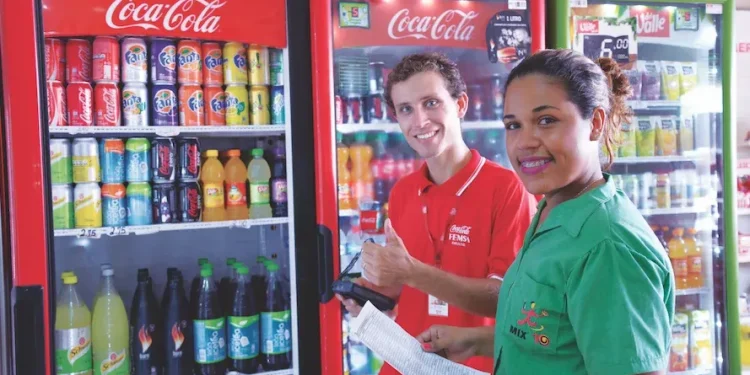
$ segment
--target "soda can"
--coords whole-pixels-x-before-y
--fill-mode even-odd
[[[172,138],[158,137],[151,140],[151,161],[152,181],[156,183],[175,182],[175,144]]]
[[[68,184],[72,182],[72,166],[71,143],[68,139],[50,139],[50,164],[52,184]]]
[[[176,54],[177,48],[174,40],[158,38],[151,41],[150,50],[151,79],[153,83],[175,84],[177,80],[177,59]]]
[[[122,59],[122,81],[125,83],[147,83],[148,79],[148,65],[147,46],[144,38],[134,38],[125,38],[122,42],[122,49],[121,53]]]
[[[47,106],[49,126],[68,126],[67,115],[66,91],[65,89],[60,81],[47,81]]]
[[[144,138],[131,138],[127,140],[125,147],[125,157],[126,179],[129,182],[145,182],[150,180],[151,176],[150,165],[150,143],[148,139]]]
[[[178,103],[176,87],[172,84],[160,83],[156,83],[152,85],[150,98],[152,101],[152,105],[151,112],[153,117],[151,124],[154,126],[178,126]]]
[[[53,225],[53,229],[71,229],[75,227],[73,189],[71,184],[53,184],[52,187]]]
[[[68,83],[77,82],[90,82],[91,78],[91,59],[92,55],[91,50],[91,44],[88,40],[82,39],[69,39],[66,44],[65,60],[66,62],[66,79]]]
[[[380,93],[384,92],[384,72],[385,64],[382,62],[370,62],[368,66],[369,93]]]
[[[178,184],[177,215],[178,222],[198,222],[201,220],[202,204],[201,192],[199,184],[197,181],[183,181]]]
[[[65,81],[65,44],[61,39],[45,38],[45,77],[48,82],[52,81],[63,82]]]
[[[179,126],[196,126],[201,125],[204,120],[204,104],[203,91],[199,85],[182,85],[179,90]]]
[[[137,127],[148,126],[149,116],[148,94],[145,83],[126,83],[123,89],[122,96],[122,111],[124,119],[124,126],[133,126]]]
[[[204,125],[226,125],[226,94],[221,86],[206,86],[204,89],[204,102],[205,118]]]
[[[93,66],[92,69],[93,81],[98,83],[101,82],[119,82],[120,78],[120,46],[117,39],[111,36],[100,36],[95,38],[93,45],[92,62]]]
[[[175,184],[173,183],[154,183],[152,190],[152,212],[153,218],[152,220],[154,224],[160,224],[177,222],[176,217],[177,212],[176,205],[177,202]]]
[[[87,82],[72,82],[68,84],[66,93],[68,116],[68,123],[72,126],[91,126],[94,124],[93,119],[93,92],[91,84]]]
[[[129,184],[128,185],[126,190],[127,210],[127,224],[131,226],[140,225],[148,225],[152,224],[151,187],[148,182],[134,182]]]
[[[247,51],[249,70],[249,85],[267,85],[270,83],[269,62],[269,52],[267,47],[256,45],[250,45]]]
[[[364,123],[363,111],[364,103],[362,97],[358,95],[350,95],[345,100],[343,121],[347,124],[360,124]]]
[[[120,92],[116,83],[112,82],[100,82],[96,84],[94,91],[94,100],[95,122],[96,126],[121,126]]]
[[[102,182],[106,184],[111,183],[121,183],[125,181],[125,142],[120,138],[105,138],[99,142],[100,161],[102,172]]]
[[[251,116],[250,123],[253,125],[266,125],[270,123],[269,93],[268,86],[251,86],[250,93],[250,99]]]
[[[222,49],[218,43],[212,42],[206,42],[201,45],[203,59],[203,82],[205,86],[221,86],[224,84],[223,71],[223,64]]]
[[[177,169],[177,178],[182,181],[193,181],[197,180],[200,174],[201,163],[200,146],[198,138],[183,138],[178,140],[178,158],[179,166]]]
[[[101,190],[98,183],[90,182],[92,183],[80,183],[75,186],[74,193],[74,218],[76,228],[96,228],[102,226],[102,205]]]
[[[127,212],[126,189],[123,183],[113,183],[111,184],[103,184],[101,188],[103,211],[103,225],[105,226],[122,227],[127,225]]]
[[[478,121],[482,119],[484,110],[484,95],[482,87],[480,84],[472,84],[467,86],[467,92],[469,101],[469,105],[467,111],[465,115],[465,120],[470,121]]]
[[[498,74],[494,74],[489,78],[488,91],[486,103],[490,105],[485,107],[486,115],[485,113],[485,118],[491,120],[500,120],[503,116],[503,105],[504,95],[503,90],[505,81],[503,77]]]
[[[269,48],[269,59],[270,81],[270,86],[284,86],[284,78],[283,55],[283,50],[274,48]]]
[[[99,152],[99,147],[95,138],[78,138],[74,140],[72,145],[73,151],[72,163],[73,167],[73,182],[78,183],[99,182],[101,179],[101,174]]]
[[[225,104],[226,114],[226,125],[249,125],[250,121],[249,117],[250,107],[248,101],[248,92],[245,85],[241,84],[228,84],[226,91],[226,100]]]
[[[242,43],[234,42],[229,42],[224,45],[223,52],[223,60],[224,82],[226,84],[239,84],[246,85],[248,82],[248,78],[247,65],[248,65],[246,49]]]
[[[198,85],[202,84],[202,71],[201,67],[202,63],[200,42],[193,40],[180,40],[177,47],[178,75],[178,82],[181,84],[193,84]]]
[[[365,117],[365,123],[378,123],[386,121],[387,117],[387,108],[383,93],[372,93],[367,96],[366,104],[364,113]]]
[[[277,125],[280,124],[285,124],[285,105],[284,90],[284,86],[271,86],[270,92],[271,100],[271,124]]]

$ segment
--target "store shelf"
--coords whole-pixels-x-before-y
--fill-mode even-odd
[[[266,372],[259,372],[255,374],[257,375],[293,375],[295,370],[291,369],[285,369],[287,370],[282,370]],[[242,375],[242,373],[234,371],[229,371],[231,372],[227,372],[227,375]]]
[[[698,369],[696,370],[691,370],[675,372],[669,372],[666,374],[671,375],[708,375],[714,373],[714,369]],[[750,374],[750,372],[747,373]]]
[[[352,217],[360,215],[359,214],[359,212],[360,211],[351,209],[352,210],[339,210],[339,217]]]
[[[631,100],[626,103],[634,110],[662,110],[671,110],[675,109],[679,110],[681,106],[681,101],[659,100]]]
[[[398,123],[375,123],[371,124],[340,124],[336,126],[336,130],[342,133],[351,133],[365,131],[377,131],[389,133],[399,132],[401,131]],[[466,121],[461,124],[462,130],[473,130],[496,129],[504,129],[504,123],[498,119],[494,121]]]
[[[675,156],[663,156],[641,157],[619,157],[615,159],[615,165],[626,164],[651,164],[666,163],[689,162],[694,162],[705,159],[709,155],[706,153],[695,153],[695,154]]]
[[[677,215],[683,215],[694,214],[709,213],[709,207],[705,205],[698,205],[693,207],[671,208],[665,208],[643,209],[639,210],[643,216],[654,216]]]
[[[678,289],[675,291],[675,295],[678,296],[698,295],[703,294],[707,294],[711,292],[711,289],[707,287],[702,288]]]
[[[127,127],[68,126],[50,127],[49,131],[52,136],[61,137],[88,136],[122,136],[126,137],[131,136],[176,136],[180,135],[185,136],[218,137],[254,136],[280,135],[285,133],[286,125],[244,125],[240,126],[161,126]]]
[[[281,224],[285,224],[289,221],[287,217],[278,218],[238,220],[234,221],[210,222],[182,223],[136,226],[114,227],[89,228],[71,229],[61,229],[53,231],[56,237],[100,238],[103,236],[108,236],[145,235],[154,234],[159,232],[196,230],[220,228],[241,228],[248,229],[254,226],[259,226]]]

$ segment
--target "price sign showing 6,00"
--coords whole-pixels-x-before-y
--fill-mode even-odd
[[[583,54],[594,60],[601,57],[606,57],[611,58],[620,63],[628,63],[630,59],[629,55],[630,45],[629,36],[625,35],[615,37],[606,35],[583,35]]]

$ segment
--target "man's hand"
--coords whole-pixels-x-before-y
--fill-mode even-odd
[[[382,288],[375,285],[362,278],[359,278],[352,281],[357,284],[375,291],[395,300],[399,297],[401,288]],[[357,317],[361,311],[362,307],[357,302],[352,299],[348,299],[338,294],[336,296],[342,303],[346,310],[350,313],[352,317]],[[392,319],[395,319],[396,315],[397,307],[393,310],[386,311],[382,312]]]
[[[447,326],[434,325],[427,330],[416,337],[421,344],[424,351],[432,353],[436,353],[454,362],[463,362],[479,353],[480,333],[474,328],[463,328]]]
[[[408,278],[416,260],[411,257],[405,247],[403,242],[392,227],[390,220],[386,220],[385,225],[386,243],[384,247],[371,242],[363,243],[362,260],[363,273],[367,279],[378,286],[387,287],[401,286],[407,283]]]

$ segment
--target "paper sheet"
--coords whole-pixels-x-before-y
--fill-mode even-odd
[[[376,353],[384,360],[404,375],[489,375],[484,373],[450,361],[435,354],[423,352],[419,342],[371,304],[367,302],[357,318],[353,319],[350,324],[351,331],[359,340]]]

